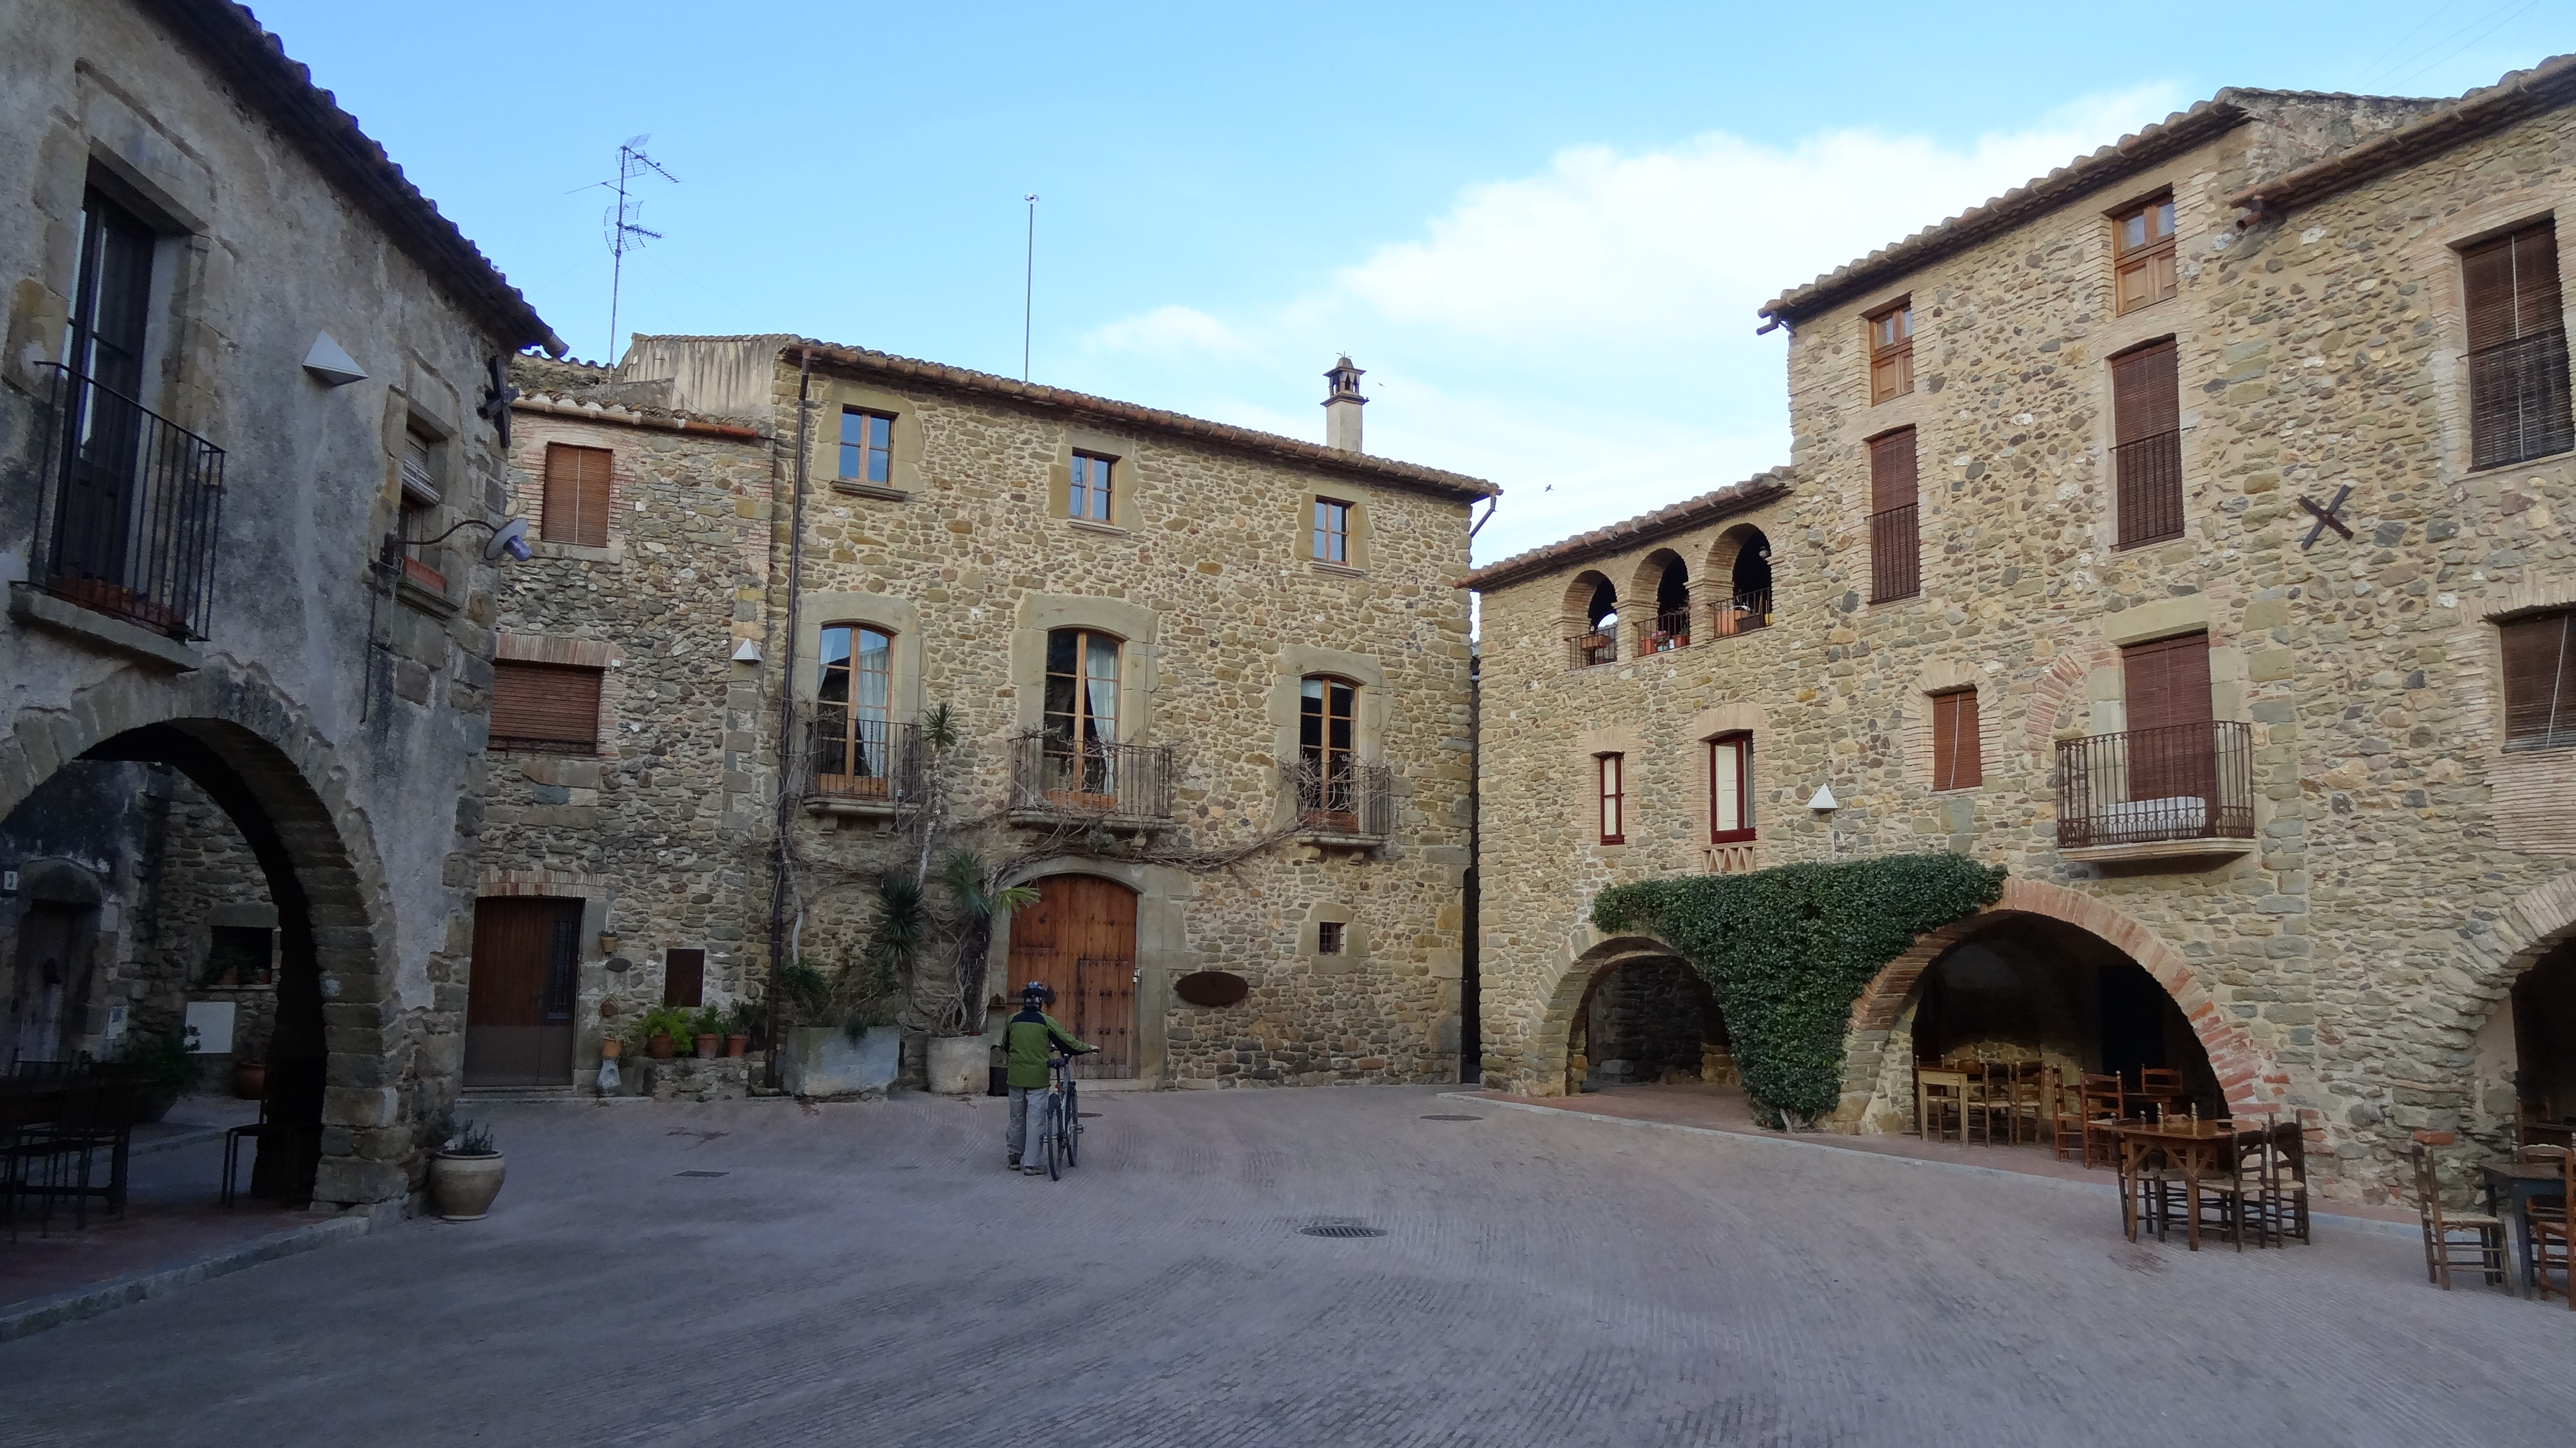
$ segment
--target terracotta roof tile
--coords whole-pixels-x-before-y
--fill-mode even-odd
[[[1794,481],[1794,469],[1783,465],[1728,486],[1629,519],[1512,556],[1468,573],[1456,585],[1468,589],[1489,589],[1558,570],[1577,562],[1608,556],[1748,510],[1786,494]]]
[[[2247,188],[2228,198],[2237,207],[2287,208],[2313,201],[2409,161],[2428,156],[2536,113],[2564,106],[2576,97],[2576,53],[2549,58],[2530,68],[2506,74],[2494,85],[2469,91],[2455,102],[2333,155]]]

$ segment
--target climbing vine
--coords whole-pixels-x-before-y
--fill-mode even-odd
[[[1673,946],[1709,982],[1726,1022],[1731,1049],[1757,1113],[1767,1125],[1805,1125],[1829,1112],[1840,1098],[1844,1038],[1852,1006],[1871,979],[1921,934],[1998,900],[2006,872],[1953,854],[1885,856],[1847,863],[1786,865],[1747,874],[1656,879],[1610,888],[1596,898],[1592,922],[1607,933],[1644,930]]]

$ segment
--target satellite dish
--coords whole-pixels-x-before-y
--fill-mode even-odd
[[[533,558],[532,550],[527,541],[527,520],[523,517],[513,517],[495,529],[484,550],[486,561],[498,562],[505,556],[513,561],[525,562]]]

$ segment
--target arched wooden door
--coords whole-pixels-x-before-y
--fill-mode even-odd
[[[1052,1015],[1079,1039],[1102,1049],[1098,1055],[1082,1058],[1073,1071],[1079,1079],[1126,1078],[1135,1075],[1136,963],[1136,894],[1125,886],[1104,878],[1073,874],[1048,876],[1037,882],[1038,902],[1012,915],[1009,926],[1009,995],[1031,980],[1046,982],[1057,994]]]

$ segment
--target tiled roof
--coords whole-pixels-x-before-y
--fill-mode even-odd
[[[792,345],[811,346],[816,362],[904,381],[917,382],[997,396],[1033,406],[1062,408],[1123,425],[1141,427],[1269,456],[1377,482],[1406,486],[1467,501],[1500,495],[1501,487],[1483,479],[1165,411],[951,366],[809,339]]]
[[[569,417],[583,421],[701,433],[741,440],[765,440],[768,436],[760,419],[719,419],[645,402],[639,394],[650,395],[655,385],[617,384],[611,369],[589,362],[545,359],[521,355],[509,360],[510,381],[521,390],[512,407],[531,412]]]
[[[288,58],[279,38],[266,31],[247,7],[224,0],[147,0],[147,7],[227,82],[238,99],[266,118],[330,180],[358,203],[391,239],[513,351],[535,345],[559,355],[565,348],[525,299],[419,190],[328,90],[315,86],[307,67]]]
[[[1576,563],[1611,555],[1751,509],[1787,494],[1794,480],[1793,468],[1784,465],[1708,493],[1633,518],[1516,555],[1467,573],[1457,586],[1472,589],[1491,589],[1562,569]]]
[[[2245,189],[2228,198],[2231,205],[2279,210],[2311,202],[2392,168],[2432,154],[2537,113],[2566,105],[2576,97],[2576,53],[2549,58],[2530,68],[2505,75],[2494,85],[2470,91],[2449,105],[2331,156]]]

